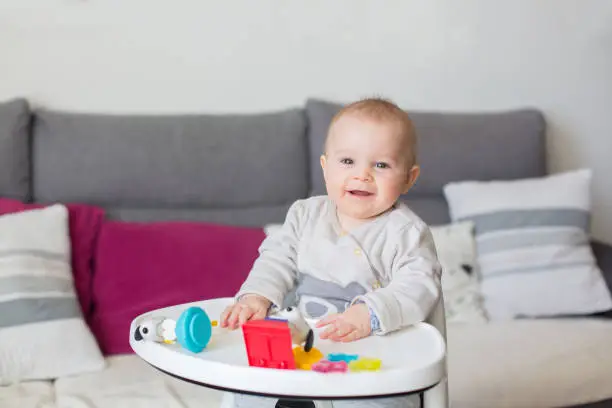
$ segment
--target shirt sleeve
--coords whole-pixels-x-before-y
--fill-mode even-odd
[[[419,227],[412,225],[402,228],[391,265],[391,279],[387,286],[365,294],[357,298],[364,301],[379,319],[380,329],[376,334],[385,334],[416,323],[426,320],[433,310],[441,293],[441,268],[437,255],[432,235],[428,227],[424,225]]]
[[[284,298],[295,286],[297,279],[297,245],[305,215],[304,202],[296,201],[289,209],[285,220],[280,230],[266,237],[260,246],[259,253],[247,278],[236,295],[236,299],[246,294],[256,294],[264,297],[271,301],[274,306],[281,307]]]

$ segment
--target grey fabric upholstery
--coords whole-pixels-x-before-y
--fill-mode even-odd
[[[450,216],[448,206],[446,200],[441,196],[434,195],[430,196],[414,195],[407,194],[408,199],[402,200],[427,223],[432,226],[435,225],[441,225],[450,222]]]
[[[546,127],[543,115],[537,110],[524,109],[511,111],[483,113],[447,113],[410,111],[417,132],[419,163],[422,169],[421,174],[416,184],[405,198],[409,199],[426,197],[439,202],[439,208],[443,202],[442,188],[447,182],[464,180],[513,179],[546,175],[545,136]],[[309,99],[306,106],[309,124],[308,134],[310,159],[310,190],[312,194],[320,194],[325,192],[319,161],[328,126],[333,116],[341,108],[341,104],[314,99]],[[428,222],[441,223],[448,218],[434,217],[426,209],[414,210]]]
[[[305,135],[306,122],[303,110],[293,109],[280,112],[255,115],[114,116],[38,111],[34,124],[34,198],[38,201],[79,201],[107,206],[151,208],[244,208],[283,205],[307,194],[307,153]]]
[[[29,138],[31,115],[27,100],[21,99],[15,99],[0,104],[0,196],[24,200],[28,200],[30,195],[30,163]]]
[[[283,223],[290,203],[282,205],[270,205],[262,207],[215,209],[181,208],[118,208],[112,207],[106,209],[108,218],[136,222],[167,221],[191,221],[206,222],[229,225],[256,227],[260,227],[270,223]]]

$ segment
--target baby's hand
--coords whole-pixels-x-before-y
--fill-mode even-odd
[[[236,329],[249,320],[264,319],[266,316],[271,303],[269,300],[261,296],[253,294],[243,296],[238,302],[227,307],[222,314],[220,320],[221,327],[228,328],[232,330]]]
[[[320,339],[331,339],[332,341],[347,342],[354,341],[369,336],[371,331],[369,310],[366,304],[360,303],[352,306],[340,314],[333,314],[326,317],[317,323],[315,327],[321,327],[328,326],[320,335]]]

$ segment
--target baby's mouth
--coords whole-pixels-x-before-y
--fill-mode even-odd
[[[348,193],[353,196],[362,197],[368,197],[373,195],[373,193],[367,191],[361,190],[348,190]]]

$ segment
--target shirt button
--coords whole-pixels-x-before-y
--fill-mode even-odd
[[[360,256],[362,253],[361,249],[357,248],[354,250],[354,254],[358,256]]]

